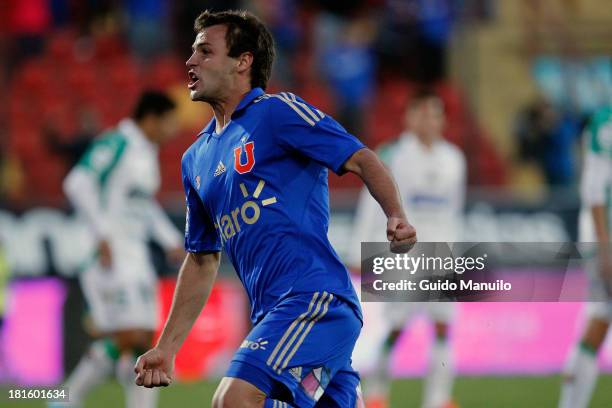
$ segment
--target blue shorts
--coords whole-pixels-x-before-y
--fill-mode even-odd
[[[310,294],[296,295],[283,300],[277,305],[252,329],[235,354],[226,375],[228,377],[240,378],[256,386],[270,398],[287,402],[297,407],[355,407],[357,400],[357,389],[359,385],[359,375],[351,368],[351,355],[361,329],[362,323],[349,304],[327,292]]]

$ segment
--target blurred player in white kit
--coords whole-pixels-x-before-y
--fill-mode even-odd
[[[593,253],[584,262],[589,281],[589,301],[586,305],[585,310],[587,325],[578,342],[570,352],[563,373],[563,382],[559,404],[559,408],[588,408],[596,383],[598,374],[597,355],[606,337],[612,318],[612,256],[610,234],[610,220],[612,205],[610,193],[612,186],[612,106],[600,110],[594,114],[584,132],[584,160],[581,184],[581,194],[582,208],[579,220],[579,240],[593,246]]]
[[[436,94],[423,89],[414,96],[406,112],[406,129],[395,142],[384,146],[379,150],[379,155],[391,171],[397,181],[406,213],[410,216],[419,234],[419,242],[455,242],[461,239],[461,231],[466,185],[466,161],[461,151],[442,137],[445,124],[444,105]],[[388,407],[390,379],[389,372],[389,359],[392,349],[408,319],[418,312],[425,312],[434,323],[435,339],[430,355],[428,372],[424,386],[423,408],[445,408],[454,406],[451,395],[454,378],[453,358],[448,338],[450,324],[455,314],[454,303],[363,303],[364,326],[353,355],[354,365],[361,371],[365,381],[364,388],[368,408]],[[378,226],[385,220],[384,215],[370,196],[362,192],[357,209],[352,237],[356,245],[351,252],[351,265],[358,271],[360,267],[360,243],[369,241],[384,242],[386,238]]]
[[[97,242],[97,251],[80,275],[81,284],[95,327],[104,337],[94,341],[64,385],[69,389],[70,403],[64,406],[81,406],[88,391],[113,374],[124,387],[126,394],[126,408],[147,408],[156,406],[158,391],[136,386],[133,381],[133,368],[137,356],[150,347],[157,324],[156,278],[147,243],[152,238],[166,250],[171,262],[183,258],[182,235],[173,225],[155,199],[160,183],[158,145],[173,137],[177,129],[174,102],[162,92],[149,91],[143,93],[135,108],[132,117],[124,119],[114,128],[95,139],[89,149],[68,175],[64,183],[65,192],[74,207],[84,218]]]

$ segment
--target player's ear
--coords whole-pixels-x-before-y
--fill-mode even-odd
[[[237,66],[236,67],[238,72],[243,72],[247,70],[252,66],[253,60],[253,54],[250,52],[243,52],[238,58]]]

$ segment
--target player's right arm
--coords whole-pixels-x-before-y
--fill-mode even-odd
[[[125,139],[117,135],[108,135],[94,142],[64,180],[63,187],[65,194],[78,212],[83,214],[90,228],[98,242],[98,254],[100,263],[105,267],[111,267],[111,253],[108,241],[110,223],[106,203],[110,188],[109,184],[110,176],[117,167],[119,161],[125,150],[126,144]]]
[[[191,172],[192,166],[189,151],[184,156],[182,162],[182,176],[186,199],[185,249],[188,253],[181,267],[170,313],[157,345],[139,358],[135,367],[137,385],[142,385],[146,387],[167,386],[172,382],[174,358],[179,349],[205,304],[212,289],[218,270],[220,259],[221,242],[213,223],[201,200],[194,182],[194,176]]]
[[[167,386],[173,381],[173,369],[175,356],[207,301],[215,281],[220,261],[220,252],[211,253],[188,253],[181,267],[169,316],[156,346],[143,355],[139,357],[135,367],[136,378],[135,383],[146,387]]]
[[[612,255],[610,251],[610,236],[608,214],[608,204],[606,200],[606,193],[612,184],[610,173],[612,165],[608,152],[603,148],[601,129],[593,124],[586,130],[586,149],[581,185],[581,199],[584,206],[590,209],[597,241],[597,250],[600,267],[600,274],[608,286],[608,291],[612,292]]]

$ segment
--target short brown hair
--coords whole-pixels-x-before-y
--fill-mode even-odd
[[[164,92],[153,90],[146,90],[140,95],[139,99],[134,108],[132,116],[136,121],[140,121],[145,117],[149,115],[153,115],[157,117],[161,116],[166,113],[175,109],[177,104]]]
[[[275,55],[273,39],[271,34],[265,25],[254,15],[248,11],[235,10],[216,12],[205,10],[195,20],[194,28],[197,34],[208,27],[221,24],[227,26],[226,41],[229,57],[235,58],[245,52],[250,52],[253,56],[253,62],[251,68],[251,88],[260,87],[265,90],[271,74],[273,60]]]
[[[416,89],[412,95],[410,102],[411,107],[415,107],[431,99],[436,99],[442,102],[440,95],[436,91],[429,87],[424,86]]]

